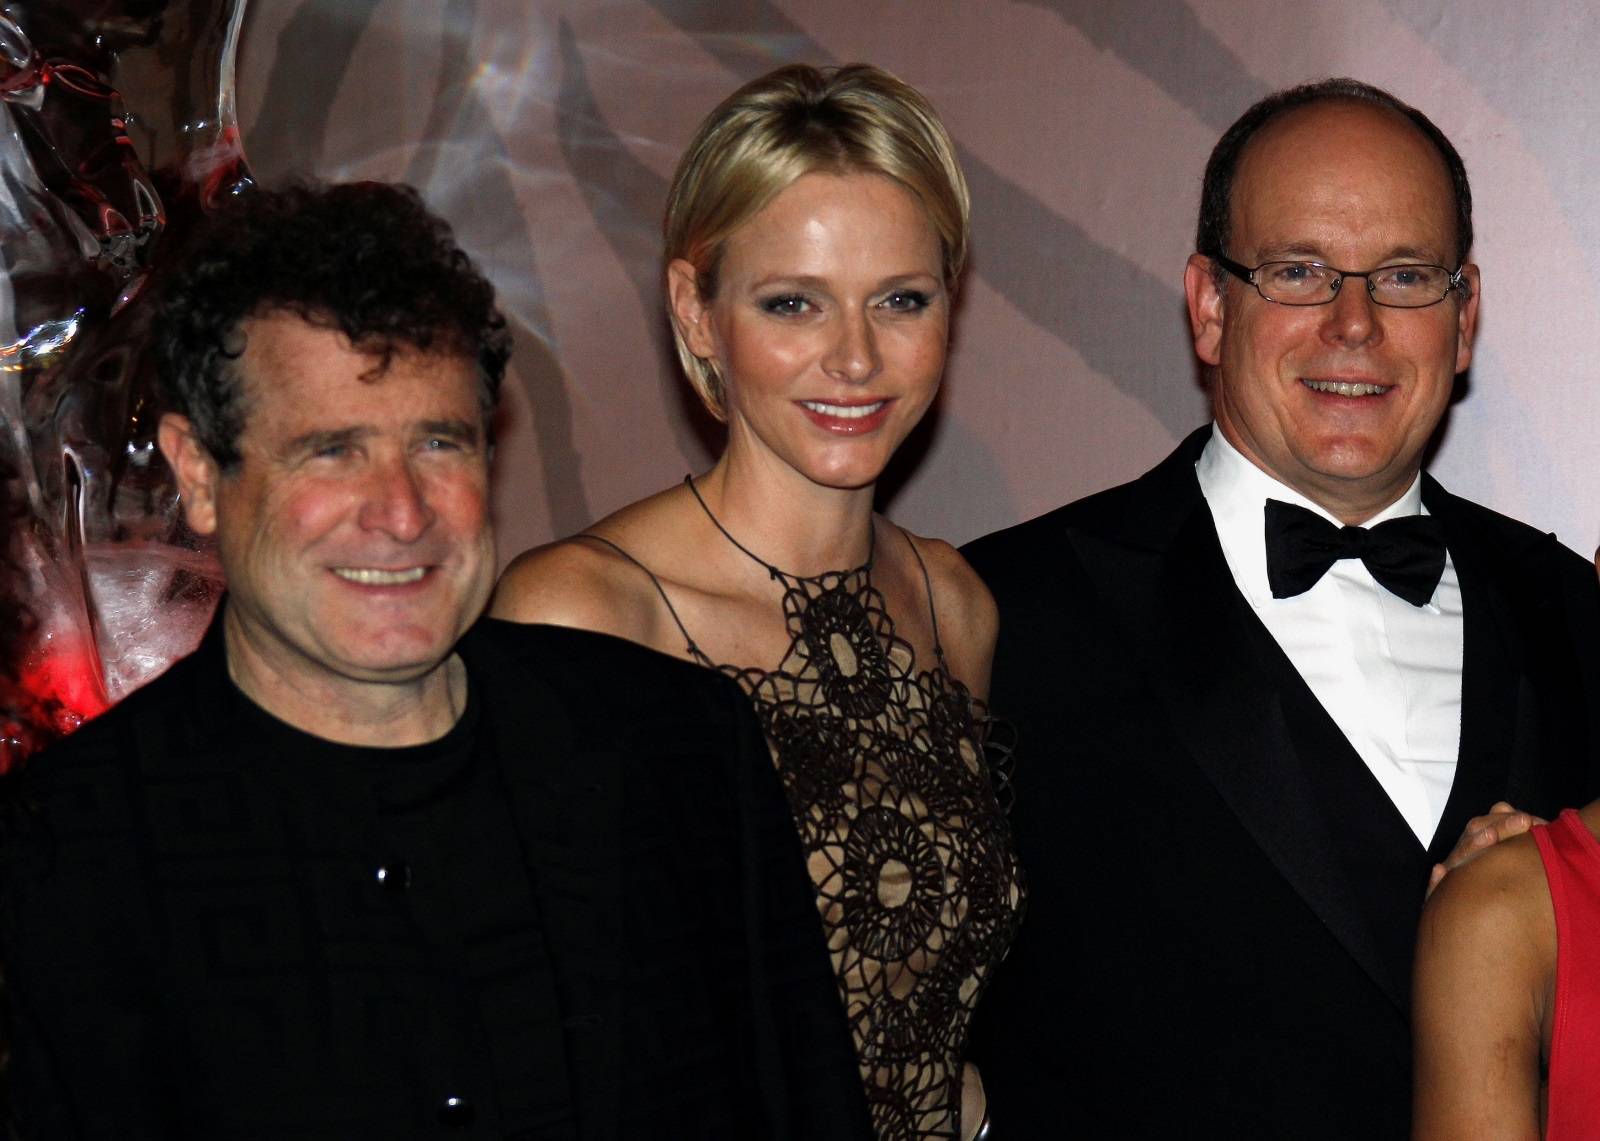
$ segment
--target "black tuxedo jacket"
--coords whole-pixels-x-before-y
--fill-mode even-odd
[[[1145,477],[970,544],[964,552],[993,590],[1002,616],[991,703],[1020,729],[1014,826],[1031,893],[1028,921],[979,1012],[974,1046],[997,1120],[1009,1137],[1177,1137],[1405,1138],[1409,1120],[1408,987],[1415,926],[1430,865],[1450,849],[1468,819],[1501,798],[1546,816],[1592,796],[1600,768],[1600,598],[1593,567],[1546,535],[1449,494],[1425,476],[1424,503],[1443,523],[1463,594],[1465,624],[1461,747],[1454,786],[1432,846],[1425,851],[1234,585],[1193,468],[1210,430],[1203,428]]]
[[[228,679],[217,625],[196,654],[28,766],[22,791],[33,806],[0,850],[0,937],[9,1003],[9,1093],[18,1135],[27,1139],[462,1138],[869,1138],[860,1079],[797,835],[763,739],[738,688],[714,673],[596,633],[483,621],[460,644],[480,711],[481,760],[373,797],[326,773],[341,758],[288,756]]]

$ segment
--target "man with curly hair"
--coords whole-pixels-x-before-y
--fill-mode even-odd
[[[597,634],[478,621],[497,569],[488,510],[491,419],[510,344],[490,286],[409,188],[368,183],[248,192],[204,230],[164,292],[152,335],[168,408],[158,430],[191,529],[215,541],[229,590],[201,647],[165,675],[27,766],[23,781],[36,813],[0,849],[0,944],[10,996],[10,1089],[17,1135],[30,1138],[817,1137],[865,1136],[867,1119],[806,870],[776,775],[742,694],[724,678]]]

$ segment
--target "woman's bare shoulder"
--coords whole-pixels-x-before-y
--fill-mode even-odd
[[[517,556],[502,574],[490,604],[490,616],[518,622],[563,625],[599,631],[654,646],[659,640],[663,605],[649,555],[654,546],[650,538],[659,509],[659,496],[636,503],[598,522],[579,535],[534,548]]]
[[[526,551],[512,561],[500,578],[489,606],[490,616],[522,623],[541,623],[579,627],[638,640],[633,631],[640,609],[648,610],[654,591],[647,575],[618,552],[586,536],[576,536]]]
[[[982,580],[956,548],[944,540],[919,536],[905,530],[905,537],[914,547],[927,571],[932,606],[951,671],[977,696],[986,696],[994,646],[998,628],[998,611],[992,595]]]

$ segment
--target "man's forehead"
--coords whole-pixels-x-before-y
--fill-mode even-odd
[[[1254,246],[1284,257],[1321,255],[1325,244],[1371,229],[1383,248],[1376,256],[1427,256],[1427,261],[1450,256],[1456,222],[1453,184],[1443,156],[1417,125],[1393,109],[1349,100],[1331,100],[1288,110],[1260,129],[1241,154],[1230,198],[1231,225],[1236,238],[1248,234]]]
[[[248,317],[239,323],[235,347],[245,380],[263,385],[296,383],[337,388],[340,382],[354,380],[377,385],[397,376],[407,380],[435,378],[441,391],[452,392],[460,378],[476,382],[476,358],[452,346],[424,349],[402,340],[363,340],[355,343],[339,328],[284,312]]]
[[[364,359],[378,379],[392,362],[405,359],[419,365],[476,365],[473,353],[450,337],[448,330],[428,330],[422,335],[431,337],[431,345],[426,349],[403,337],[379,334],[361,335],[353,342],[334,316],[318,313],[303,314],[287,308],[271,308],[243,317],[237,324],[229,350],[244,359],[252,358],[266,365],[293,363],[305,354],[334,355],[343,358]]]
[[[1291,139],[1314,144],[1336,134],[1353,134],[1372,143],[1389,138],[1404,138],[1412,141],[1434,155],[1442,166],[1443,160],[1432,143],[1417,124],[1396,109],[1346,97],[1332,97],[1283,110],[1263,125],[1245,145],[1240,157],[1241,168],[1253,153]]]
[[[274,315],[242,322],[241,332],[248,340],[237,367],[243,387],[246,435],[262,431],[280,437],[315,432],[425,431],[431,426],[469,421],[480,434],[483,429],[476,362],[459,354],[421,351],[401,346],[389,355],[354,346],[343,333],[288,315]]]

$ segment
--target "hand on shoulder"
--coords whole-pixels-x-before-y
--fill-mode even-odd
[[[1432,869],[1427,889],[1428,896],[1434,892],[1449,872],[1468,863],[1502,841],[1525,833],[1535,825],[1548,823],[1544,819],[1517,809],[1506,801],[1498,801],[1486,813],[1470,819],[1446,860]]]

